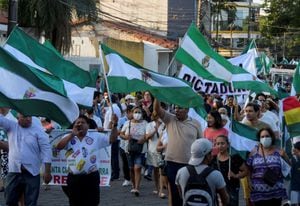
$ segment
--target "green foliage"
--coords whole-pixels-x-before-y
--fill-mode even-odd
[[[0,0],[0,9],[6,9],[4,10],[8,9],[8,0]]]
[[[57,49],[63,53],[69,51],[71,44],[71,34],[72,20],[78,18],[88,20],[93,20],[96,16],[97,11],[96,6],[96,0],[31,0],[19,0],[19,6],[18,10],[19,20],[19,26],[32,27],[36,27],[39,35],[43,32],[45,33],[45,37],[51,41],[51,42]]]
[[[271,41],[273,45],[270,46],[275,48],[275,43],[277,48],[275,52],[276,52],[281,56],[285,55],[288,59],[300,57],[300,0],[265,0],[264,6],[266,9],[267,16],[260,19],[260,28],[262,35]],[[278,53],[278,48],[280,50]]]

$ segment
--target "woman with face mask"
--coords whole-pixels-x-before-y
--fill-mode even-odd
[[[146,137],[146,133],[147,121],[143,120],[142,117],[142,109],[139,107],[134,107],[132,111],[133,111],[133,119],[129,121],[129,124],[125,132],[125,139],[129,141],[128,150],[128,159],[132,184],[132,188],[131,193],[136,194],[134,195],[139,196],[140,185],[141,179],[141,170],[143,163],[145,157],[144,156],[147,151],[147,145],[143,143],[147,142]],[[135,142],[136,145],[140,145],[141,149],[141,151],[131,151],[130,146],[131,142]]]
[[[250,196],[251,201],[253,202],[255,206],[265,205],[280,206],[283,200],[287,200],[287,195],[283,180],[285,179],[282,173],[283,159],[288,159],[284,151],[279,149],[275,145],[275,135],[273,131],[269,128],[263,128],[258,131],[257,135],[257,139],[260,143],[253,151],[248,158],[247,163],[250,173],[250,178],[252,186],[252,190]],[[276,182],[273,186],[266,180],[265,175],[266,171],[270,169],[273,173],[272,177],[276,177]]]

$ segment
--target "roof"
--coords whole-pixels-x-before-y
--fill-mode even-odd
[[[148,30],[147,29],[139,28],[138,27],[120,23],[118,22],[106,21],[102,21],[103,25],[108,26],[106,27],[116,30],[120,30],[118,31],[126,33],[140,40],[141,41],[145,41],[150,42],[159,46],[170,49],[175,49],[178,45],[178,41],[176,40],[171,40],[167,38],[164,36],[162,36],[155,34]]]

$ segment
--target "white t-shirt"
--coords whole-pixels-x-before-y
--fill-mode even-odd
[[[146,133],[147,121],[143,120],[140,122],[136,123],[128,121],[128,125],[125,131],[126,136],[127,135],[129,134],[131,135],[133,139],[140,140],[144,138]],[[147,151],[147,144],[144,144],[143,147],[142,153],[146,153]],[[125,124],[124,125],[125,127]]]
[[[109,129],[108,126],[109,128],[109,123],[111,120],[112,115],[112,111],[111,107],[110,108],[109,106],[105,112],[103,127],[105,129]],[[122,114],[120,109],[118,105],[116,104],[112,104],[113,110],[116,115],[118,118],[119,119],[120,119]]]
[[[103,126],[101,118],[100,118],[95,115],[93,115],[92,119],[96,122],[97,126],[97,127],[101,128]]]
[[[165,127],[163,123],[159,126],[157,133],[154,134],[151,139],[148,140],[148,151],[154,153],[158,152],[156,150],[156,149],[158,141],[159,138],[162,133],[162,132],[164,128]],[[151,121],[153,122],[148,123],[146,129],[146,134],[152,134],[155,130],[156,125],[155,121]]]
[[[110,133],[105,134],[96,132],[87,132],[86,136],[80,141],[77,136],[73,137],[68,143],[66,147],[65,157],[67,158],[67,166],[70,172],[74,174],[84,174],[93,172],[98,170],[100,162],[99,160],[100,156],[100,149],[106,147],[110,145],[109,139]]]

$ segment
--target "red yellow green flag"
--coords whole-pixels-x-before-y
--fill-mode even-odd
[[[300,135],[300,103],[296,97],[295,96],[291,96],[283,100],[283,107],[284,115],[287,127],[291,137],[298,136]]]

